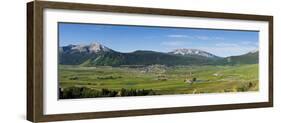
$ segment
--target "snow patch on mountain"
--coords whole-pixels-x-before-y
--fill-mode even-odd
[[[100,44],[100,43],[95,42],[93,43],[88,46],[88,50],[91,52],[97,53],[100,52],[109,52],[110,50],[110,49]]]
[[[60,47],[60,52],[76,53],[78,52],[81,53],[95,53],[108,52],[112,51],[112,50],[101,44],[97,42],[94,42],[88,45],[71,45],[73,44],[66,46],[62,47],[61,49]]]
[[[179,49],[176,49],[169,53],[172,53],[170,54],[183,55],[197,55],[210,58],[218,58],[218,57],[212,54],[201,50],[195,49],[190,49],[183,48]]]
[[[249,52],[250,53],[255,53],[259,51],[258,47],[257,49],[255,49]]]

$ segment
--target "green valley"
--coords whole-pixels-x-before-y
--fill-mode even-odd
[[[242,65],[223,65],[185,66],[181,65],[175,66],[155,65],[143,66],[123,66],[115,67],[107,66],[85,67],[77,65],[59,65],[59,77],[61,93],[61,98],[67,98],[67,94],[74,96],[73,88],[79,91],[76,98],[99,97],[109,97],[122,96],[122,91],[131,91],[135,92],[131,96],[136,96],[140,92],[148,92],[144,95],[190,94],[205,93],[239,92],[250,91],[258,91],[259,87],[258,82],[258,64],[246,64]],[[109,94],[99,94],[99,96],[94,96],[90,93],[106,93],[107,92]],[[86,97],[84,93],[89,93],[91,94],[86,94]],[[124,95],[127,96],[131,95]]]

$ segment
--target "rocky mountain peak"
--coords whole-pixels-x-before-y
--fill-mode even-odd
[[[172,53],[170,54],[183,55],[197,55],[210,58],[214,58],[218,57],[214,55],[205,51],[200,50],[198,49],[194,49],[180,48],[181,49],[176,49],[169,53]]]
[[[255,53],[259,51],[258,47],[257,49],[255,49],[249,52],[250,53]]]
[[[92,52],[96,53],[101,52],[107,52],[111,50],[105,46],[104,46],[101,44],[97,42],[92,42],[94,43],[91,43],[88,47],[89,52],[94,53]]]
[[[62,47],[60,48],[60,52],[71,53],[93,53],[108,52],[112,51],[112,50],[101,44],[97,42],[94,42],[88,45],[75,45],[71,44],[67,46]]]

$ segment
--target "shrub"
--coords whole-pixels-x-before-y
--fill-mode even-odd
[[[193,82],[197,80],[195,77],[193,78],[192,79]]]
[[[105,88],[100,90],[83,87],[69,87],[67,88],[63,88],[65,89],[60,88],[59,91],[59,98],[62,99],[68,99],[83,98],[87,98],[104,97],[108,97],[125,96],[141,96],[152,95],[156,95],[156,94],[152,89],[148,90],[142,89],[139,90],[135,89],[125,89],[123,88],[118,91],[119,90],[113,90],[105,89]]]
[[[71,80],[78,80],[78,77],[70,77],[72,78],[68,78]]]
[[[122,78],[122,76],[100,76],[96,78],[99,79],[103,79],[101,80],[108,79],[115,79]]]

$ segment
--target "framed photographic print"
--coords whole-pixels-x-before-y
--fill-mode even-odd
[[[39,1],[27,3],[27,67],[27,119],[34,122],[41,122],[100,118],[130,116],[192,112],[266,107],[273,107],[273,16],[194,11],[148,8],[88,4]]]

